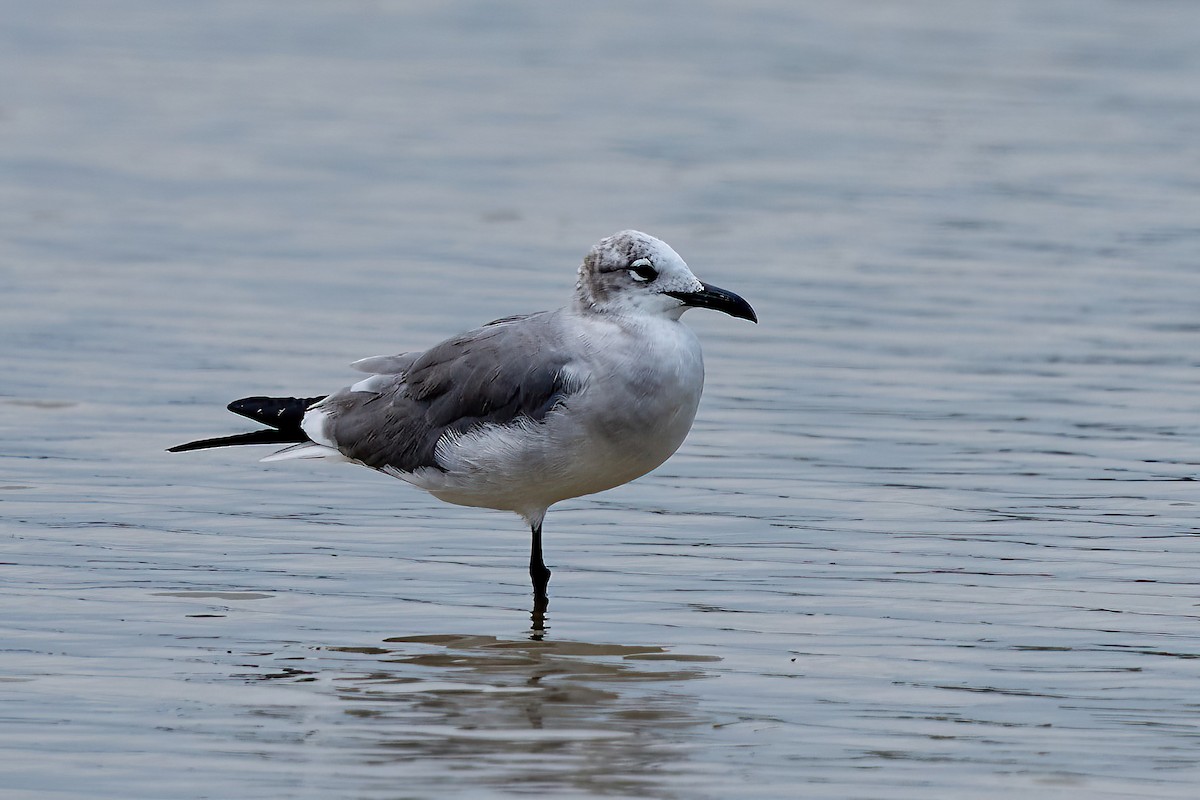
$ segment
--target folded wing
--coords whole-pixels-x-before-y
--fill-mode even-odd
[[[553,312],[505,319],[449,339],[423,353],[366,360],[389,370],[328,397],[309,412],[320,421],[306,419],[305,429],[316,441],[336,448],[341,454],[375,468],[409,472],[424,468],[441,468],[435,457],[436,442],[447,434],[461,434],[479,425],[502,425],[521,420],[540,422],[558,404],[582,386],[564,369],[571,360],[561,342]]]

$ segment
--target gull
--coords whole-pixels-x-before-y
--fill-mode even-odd
[[[174,452],[247,444],[290,444],[262,461],[319,458],[356,462],[412,484],[448,503],[516,512],[529,525],[532,535],[529,570],[533,587],[535,628],[548,604],[547,586],[551,574],[542,557],[542,524],[548,508],[559,502],[621,486],[659,467],[681,446],[693,423],[703,387],[704,369],[699,339],[679,318],[690,308],[708,308],[757,323],[755,310],[740,296],[699,280],[679,255],[663,241],[639,231],[625,230],[598,242],[583,259],[571,304],[557,310],[503,318],[446,340],[425,351],[367,358],[351,364],[371,376],[330,395],[311,397],[248,397],[230,403],[227,409],[270,427],[249,433],[191,442],[170,448]]]

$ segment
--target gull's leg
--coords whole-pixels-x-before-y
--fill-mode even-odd
[[[529,570],[534,592],[535,608],[539,605],[544,609],[548,603],[547,588],[548,582],[551,576],[551,572],[545,565],[542,552],[542,525],[540,519],[531,526],[532,539]]]
[[[531,529],[531,544],[529,570],[533,588],[534,600],[531,616],[532,624],[532,638],[539,641],[545,633],[545,615],[548,605],[547,585],[552,572],[545,566],[542,551],[542,523],[546,509],[541,509],[524,516]]]

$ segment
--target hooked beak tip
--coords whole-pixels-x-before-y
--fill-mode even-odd
[[[667,294],[678,299],[685,305],[690,307],[707,308],[725,313],[736,318],[745,319],[757,324],[758,320],[756,313],[747,301],[733,292],[702,282],[702,290],[695,292],[667,292]]]

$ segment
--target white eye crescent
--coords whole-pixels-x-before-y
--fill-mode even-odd
[[[647,282],[652,281],[658,277],[658,273],[654,268],[651,261],[646,258],[639,258],[630,264],[628,270],[630,277],[637,282]]]

